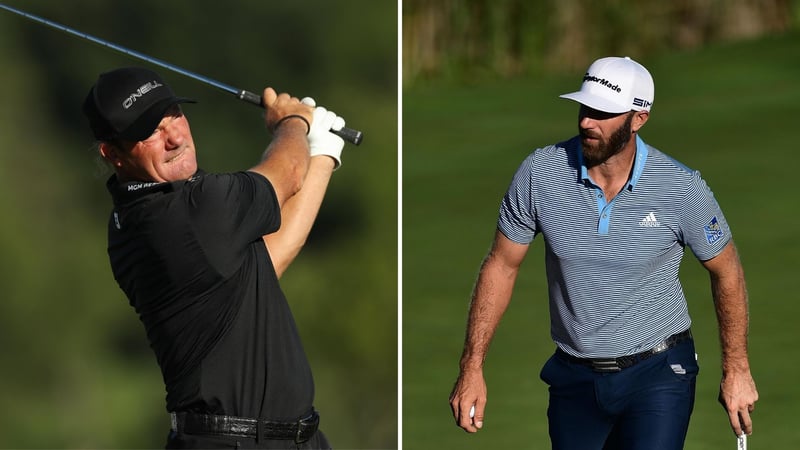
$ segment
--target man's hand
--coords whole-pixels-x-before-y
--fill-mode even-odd
[[[284,123],[294,122],[305,123],[303,129],[306,134],[310,132],[313,110],[310,106],[302,103],[296,98],[286,93],[277,94],[273,88],[269,87],[263,91],[263,100],[265,111],[265,119],[267,128],[274,134]]]
[[[450,406],[457,425],[469,433],[474,433],[483,427],[484,412],[487,400],[487,391],[482,369],[473,369],[468,371],[462,371],[457,380],[450,396]]]
[[[719,401],[727,412],[733,432],[738,436],[742,434],[752,434],[752,420],[750,416],[754,409],[754,404],[758,399],[758,395],[754,381],[749,371],[745,371],[734,375],[724,374],[720,386]]]
[[[326,155],[332,158],[335,162],[334,170],[338,169],[341,165],[341,155],[344,145],[344,140],[340,137],[330,132],[330,130],[341,130],[345,125],[345,120],[334,113],[321,106],[316,106],[316,102],[311,97],[306,97],[301,100],[302,103],[315,108],[313,112],[313,119],[308,136],[310,151],[310,156]]]

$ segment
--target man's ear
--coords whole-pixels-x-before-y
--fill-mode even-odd
[[[120,156],[120,150],[114,145],[107,142],[101,142],[99,145],[99,152],[102,157],[108,161],[115,167],[121,167],[122,163],[122,160]]]
[[[636,133],[641,128],[642,128],[649,118],[649,111],[635,111],[631,127],[632,132]]]

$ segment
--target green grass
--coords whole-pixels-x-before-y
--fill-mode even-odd
[[[549,448],[546,414],[547,388],[537,377],[542,364],[552,354],[541,240],[535,241],[524,264],[512,301],[492,344],[485,367],[489,396],[484,430],[471,436],[454,426],[447,400],[457,373],[465,328],[468,299],[480,263],[493,237],[498,205],[516,167],[531,150],[575,135],[577,107],[556,95],[577,89],[579,74],[572,77],[517,80],[461,86],[430,84],[406,89],[403,95],[403,447],[407,449],[481,448]],[[800,35],[794,34],[642,60],[656,80],[656,96],[650,120],[641,133],[645,141],[701,172],[720,202],[731,226],[745,267],[751,302],[750,364],[761,396],[754,415],[755,433],[749,442],[757,448],[793,448],[800,440],[800,428],[793,426],[800,389],[794,379],[797,353],[798,282],[796,258],[798,252],[795,177],[796,128],[800,102]],[[681,273],[693,320],[701,366],[696,404],[686,443],[686,450],[732,448],[735,440],[723,410],[716,400],[720,378],[718,338],[707,274],[689,252]]]

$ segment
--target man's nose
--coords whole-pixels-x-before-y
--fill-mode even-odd
[[[183,143],[184,137],[180,130],[180,127],[177,126],[174,120],[164,126],[164,134],[167,145],[171,148],[179,146]]]

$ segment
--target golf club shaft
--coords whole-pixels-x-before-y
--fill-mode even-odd
[[[10,7],[0,3],[0,8],[41,24],[54,28],[76,37],[81,38],[143,61],[153,64],[204,83],[234,95],[239,99],[258,106],[264,107],[262,97],[254,93],[234,87],[184,69],[164,61],[118,45],[35,15]],[[363,135],[361,131],[345,127],[339,130],[330,130],[331,132],[356,145],[360,145]]]
[[[747,450],[747,435],[743,433],[737,439],[737,450]]]

